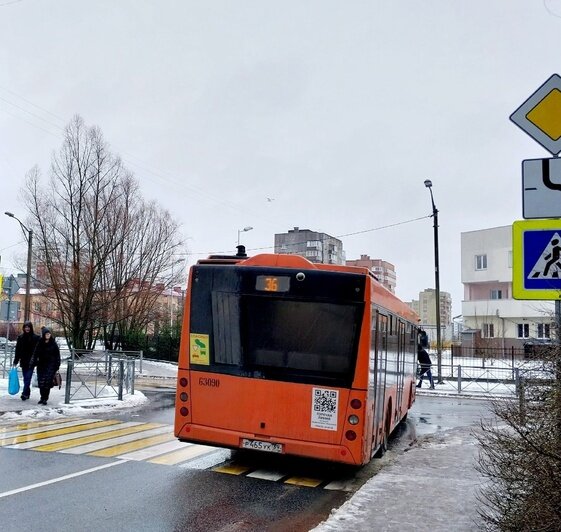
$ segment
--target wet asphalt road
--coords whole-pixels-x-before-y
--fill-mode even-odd
[[[123,461],[83,455],[71,455],[0,448],[0,501],[1,529],[6,532],[19,531],[23,528],[22,515],[29,515],[28,523],[39,521],[45,524],[44,530],[70,531],[78,530],[192,531],[283,530],[306,531],[327,518],[332,508],[338,508],[352,493],[296,486],[241,476],[226,475],[198,468],[156,465],[145,462]],[[405,423],[391,443],[391,450],[398,453],[415,444],[417,435],[440,432],[456,427],[476,424],[487,411],[485,401],[420,396]],[[174,390],[145,388],[142,392],[151,398],[149,406],[102,415],[125,421],[147,421],[173,424]],[[359,470],[336,470],[331,472],[353,480],[353,488],[357,489],[386,465],[382,458]],[[326,464],[286,459],[283,467],[292,467],[304,476],[314,474],[314,468],[325,473]],[[17,494],[8,492],[43,482],[47,484]],[[258,455],[256,459],[274,464],[269,461],[280,458]],[[71,474],[77,475],[55,482],[49,482]],[[219,460],[231,455],[231,451],[220,451],[226,453]]]

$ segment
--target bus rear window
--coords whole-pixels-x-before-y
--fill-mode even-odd
[[[337,303],[267,298],[244,296],[242,300],[242,331],[241,335],[245,364],[263,371],[265,376],[313,376],[350,380],[354,371],[359,330],[361,323],[362,305],[355,303]]]

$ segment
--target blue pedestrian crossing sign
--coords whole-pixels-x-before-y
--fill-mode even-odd
[[[513,226],[513,299],[532,300],[556,300],[561,299],[561,219],[540,219],[534,220],[514,221]]]

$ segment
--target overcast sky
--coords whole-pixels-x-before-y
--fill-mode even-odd
[[[397,271],[397,295],[409,301],[434,283],[433,236],[430,196],[422,182],[431,178],[440,224],[441,290],[452,293],[454,314],[461,314],[460,232],[511,224],[522,217],[521,159],[550,156],[543,148],[509,121],[510,114],[553,74],[561,71],[561,0],[486,0],[254,1],[30,0],[0,0],[0,172],[2,207],[25,220],[26,211],[18,196],[27,170],[37,164],[48,178],[51,153],[62,145],[62,130],[75,113],[101,128],[109,145],[136,175],[145,197],[157,199],[181,224],[190,254],[189,264],[213,251],[234,251],[239,228],[254,227],[241,236],[250,253],[273,250],[274,234],[297,226],[341,237],[348,260],[365,254],[394,263]],[[17,222],[1,214],[0,219],[0,251],[4,273],[13,273],[27,250]]]

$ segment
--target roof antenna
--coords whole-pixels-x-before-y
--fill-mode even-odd
[[[237,252],[236,257],[247,257],[245,247],[244,245],[238,245],[237,247],[236,245]]]

